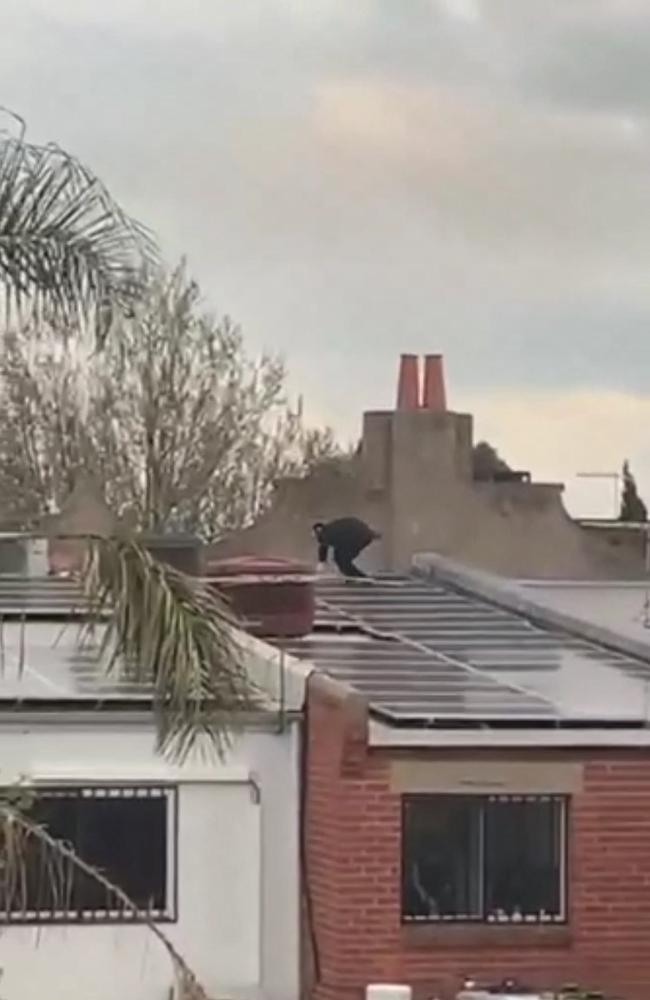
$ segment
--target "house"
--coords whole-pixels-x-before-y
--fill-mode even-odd
[[[613,632],[562,619],[521,593],[521,586],[422,555],[415,560],[416,576],[389,575],[373,583],[349,584],[332,578],[318,584],[318,613],[312,634],[281,643],[284,652],[306,672],[303,951],[305,987],[316,1000],[359,1000],[368,982],[396,982],[411,985],[415,997],[453,999],[465,976],[488,982],[510,977],[541,989],[577,981],[631,1000],[646,1000],[650,993],[647,953],[650,929],[650,658],[616,643]]]
[[[78,595],[70,580],[0,573],[0,770],[4,786],[24,780],[36,796],[39,818],[107,873],[153,918],[213,996],[247,1000],[360,1000],[369,982],[403,982],[412,986],[416,1000],[452,1000],[466,975],[483,982],[512,977],[543,988],[577,980],[633,1000],[646,1000],[650,987],[644,952],[650,932],[650,657],[630,638],[536,600],[530,580],[506,581],[435,556],[416,556],[413,575],[386,574],[373,583],[318,582],[316,619],[310,633],[269,643],[242,634],[239,640],[250,676],[264,695],[258,711],[245,716],[225,760],[193,758],[180,765],[156,754],[150,690],[106,674],[92,644],[78,645]],[[143,924],[112,894],[78,878],[64,899],[37,892],[29,878],[18,906],[6,906],[0,944],[5,996],[55,1000],[167,997],[172,978],[168,957]]]
[[[382,540],[365,553],[369,570],[407,571],[416,552],[434,551],[462,563],[505,576],[557,579],[637,579],[645,576],[644,541],[638,532],[616,533],[573,522],[562,503],[563,484],[534,482],[526,472],[495,472],[491,479],[475,467],[473,417],[448,409],[441,356],[426,357],[421,388],[418,357],[402,355],[395,410],[374,410],[364,414],[359,451],[353,458],[323,465],[306,477],[281,479],[271,506],[252,527],[229,536],[212,547],[211,559],[244,555],[288,557],[302,561],[314,558],[311,524],[346,514],[360,516],[382,533]]]
[[[242,634],[242,654],[265,695],[256,711],[242,718],[225,759],[195,756],[178,765],[156,753],[151,693],[148,687],[106,674],[94,641],[78,644],[79,595],[69,580],[0,574],[0,778],[6,787],[23,780],[35,796],[35,816],[125,890],[152,917],[212,996],[261,1000],[295,1000],[298,994],[299,952],[299,869],[298,856],[299,762],[298,712],[303,702],[303,688],[281,681],[268,670],[268,649]],[[0,881],[0,962],[3,997],[25,1000],[113,1000],[166,1000],[173,979],[169,957],[147,928],[115,895],[69,869],[66,891],[54,896],[35,875],[36,855],[27,875],[24,890],[11,895]]]

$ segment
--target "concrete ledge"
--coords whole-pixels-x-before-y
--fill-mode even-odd
[[[476,728],[446,730],[441,728],[400,729],[371,718],[369,726],[369,745],[372,750],[409,751],[415,753],[427,751],[462,750],[500,751],[515,750],[519,753],[523,750],[592,750],[606,747],[623,750],[647,752],[650,747],[650,729],[647,725],[622,728],[549,728],[496,729]]]
[[[403,946],[408,949],[428,949],[432,947],[469,948],[484,948],[488,950],[503,948],[533,948],[538,949],[569,948],[572,943],[572,935],[570,927],[566,925],[502,924],[469,924],[437,923],[408,923],[402,926],[401,937]]]

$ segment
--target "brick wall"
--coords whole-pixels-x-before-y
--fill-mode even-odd
[[[650,751],[548,751],[545,760],[581,762],[584,766],[582,790],[571,799],[569,838],[569,926],[520,927],[400,926],[400,872],[401,800],[389,785],[390,751],[366,749],[363,701],[331,682],[316,676],[309,684],[305,883],[309,889],[318,959],[305,988],[317,1000],[359,1000],[368,981],[410,982],[417,998],[452,998],[465,974],[492,980],[512,974],[534,985],[550,987],[572,979],[623,996],[627,1000],[647,1000],[650,996]],[[540,760],[541,752],[502,753],[501,758]],[[451,755],[430,751],[431,761]]]

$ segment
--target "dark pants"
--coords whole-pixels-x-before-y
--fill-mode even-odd
[[[363,550],[367,546],[355,547],[353,548],[343,548],[339,547],[334,549],[334,561],[340,571],[345,577],[354,578],[365,578],[366,574],[355,565],[353,561]]]

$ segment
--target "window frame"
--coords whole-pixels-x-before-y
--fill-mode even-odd
[[[65,798],[67,792],[69,798],[135,799],[164,798],[166,805],[165,906],[159,909],[133,911],[125,909],[103,909],[74,911],[62,909],[6,911],[0,903],[0,930],[15,926],[111,926],[140,925],[151,922],[158,924],[169,924],[178,922],[179,821],[178,810],[179,785],[167,782],[107,781],[67,781],[40,783],[29,789],[36,797],[58,796]]]
[[[402,927],[452,927],[530,929],[568,926],[570,909],[569,886],[569,851],[570,795],[555,792],[526,794],[513,792],[473,794],[445,792],[441,793],[405,793],[401,795],[400,866],[400,922]],[[487,875],[485,842],[486,814],[485,806],[492,802],[518,802],[525,801],[542,802],[551,800],[560,804],[559,843],[558,847],[560,912],[558,916],[543,920],[523,917],[519,920],[494,918],[487,915],[485,908]],[[407,885],[406,872],[406,833],[407,811],[409,804],[444,800],[456,799],[466,803],[480,803],[479,836],[479,897],[481,901],[481,914],[476,916],[409,916],[405,911]]]

